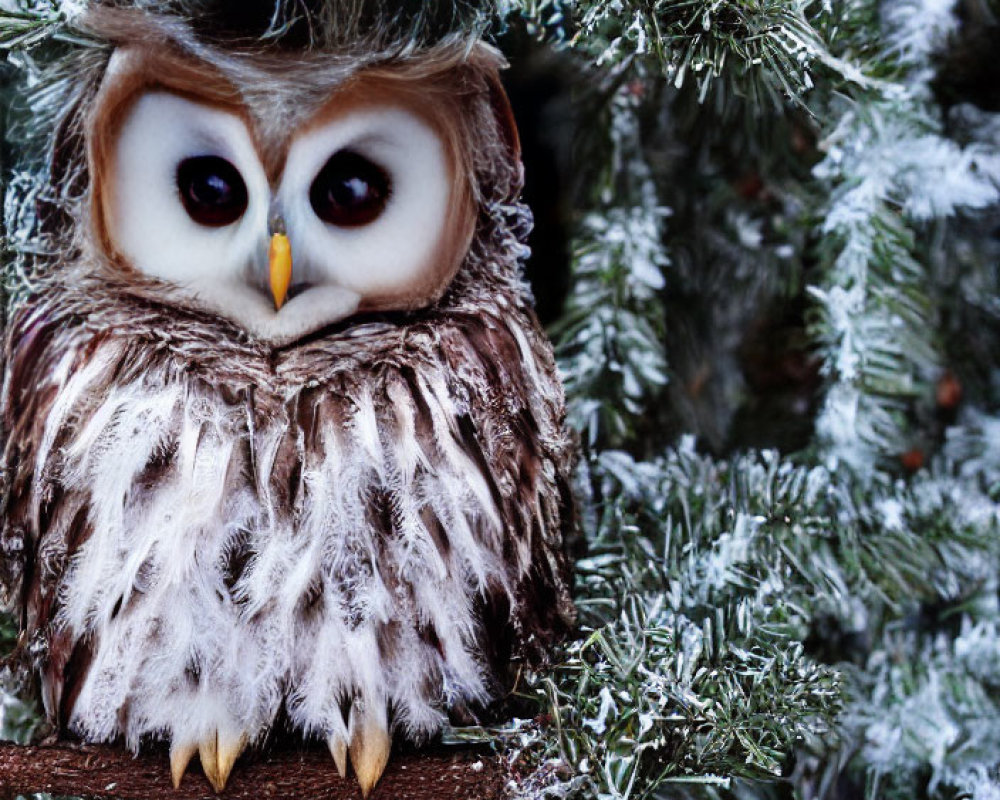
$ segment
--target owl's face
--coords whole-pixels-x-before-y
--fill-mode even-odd
[[[235,322],[252,336],[275,345],[286,344],[358,312],[420,308],[439,299],[462,262],[474,233],[475,216],[468,164],[455,116],[459,113],[442,93],[422,84],[420,78],[401,78],[385,72],[355,74],[286,126],[264,123],[240,102],[240,93],[210,66],[127,48],[115,52],[92,116],[90,152],[95,225],[116,269],[133,270],[163,282],[166,301],[200,307]]]

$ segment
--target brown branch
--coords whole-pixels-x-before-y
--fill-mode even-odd
[[[243,756],[236,766],[225,791],[217,796],[212,792],[195,759],[177,791],[170,783],[168,756],[165,748],[149,748],[136,758],[120,747],[66,744],[23,747],[3,742],[0,746],[0,800],[9,800],[36,792],[124,800],[278,800],[301,798],[332,800],[361,800],[361,793],[353,776],[340,779],[329,753],[318,748]],[[394,754],[382,779],[368,800],[502,800],[507,776],[500,761],[485,750],[440,748],[422,752]]]

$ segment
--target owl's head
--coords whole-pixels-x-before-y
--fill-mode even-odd
[[[484,181],[495,180],[498,160],[508,163],[506,195],[520,184],[517,134],[498,75],[503,60],[493,48],[465,37],[448,37],[428,47],[368,52],[313,46],[297,49],[209,41],[195,34],[187,23],[134,9],[103,9],[90,15],[87,25],[114,44],[83,124],[89,187],[88,241],[101,268],[161,286],[163,302],[200,309],[230,320],[254,338],[280,347],[359,313],[420,309],[437,303],[465,263],[483,215]]]

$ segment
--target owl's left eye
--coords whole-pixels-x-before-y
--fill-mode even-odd
[[[248,197],[246,185],[235,166],[225,159],[217,156],[200,156],[185,159],[177,168],[177,182],[182,202],[189,216],[198,224],[209,227],[222,227],[236,222],[245,213],[248,203]]]

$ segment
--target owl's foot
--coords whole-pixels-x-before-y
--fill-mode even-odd
[[[207,779],[217,793],[224,789],[236,760],[245,748],[247,743],[247,736],[220,731],[201,742],[172,742],[170,751],[171,773],[174,789],[178,788],[185,772],[195,752],[199,753],[202,768]]]
[[[339,774],[346,778],[348,754],[363,795],[366,799],[382,776],[388,761],[391,745],[385,708],[364,710],[359,703],[352,708],[345,736],[339,733],[330,734],[327,743]],[[173,740],[170,750],[171,775],[174,788],[178,788],[192,758],[198,753],[206,778],[217,793],[224,789],[236,760],[248,744],[246,736],[220,730],[201,742]]]

